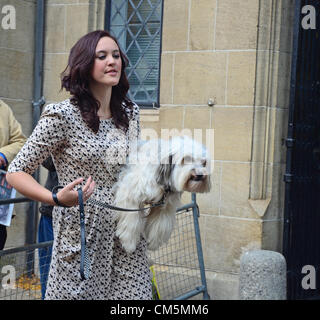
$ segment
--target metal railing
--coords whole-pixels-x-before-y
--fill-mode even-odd
[[[153,274],[153,286],[157,299],[169,300],[173,299],[178,300],[184,300],[201,294],[203,299],[210,299],[207,289],[205,270],[200,234],[199,221],[199,210],[196,200],[196,195],[192,193],[192,202],[178,209],[176,215],[177,224],[168,243],[157,250],[148,252],[150,260],[151,270]],[[12,266],[15,273],[13,283],[2,281],[2,285],[0,289],[0,300],[37,300],[41,299],[41,287],[45,287],[51,256],[50,250],[52,246],[52,241],[49,241],[0,251],[0,270],[6,266]],[[16,198],[18,199],[0,200],[0,205],[5,204],[23,202],[32,200],[25,198]]]

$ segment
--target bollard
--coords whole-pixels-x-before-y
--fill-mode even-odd
[[[243,254],[240,259],[239,299],[241,300],[286,300],[286,262],[284,257],[280,253],[266,250],[254,250],[252,251],[248,251]]]

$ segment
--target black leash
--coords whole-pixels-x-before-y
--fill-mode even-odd
[[[129,212],[142,211],[163,205],[164,205],[167,193],[168,192],[165,192],[161,200],[158,202],[154,204],[152,204],[148,207],[136,209],[129,209],[113,206],[107,203],[105,203],[92,199],[89,198],[87,201],[89,203],[100,206],[104,208],[106,208],[118,211],[124,211]]]
[[[83,192],[81,188],[79,188],[78,191],[78,198],[80,210],[80,221],[81,241],[81,253],[80,268],[80,272],[81,280],[84,280],[89,278],[90,274],[89,265],[90,267],[90,261],[88,255],[86,244],[85,223],[84,207],[83,200]]]
[[[80,272],[81,280],[85,280],[89,278],[90,274],[90,261],[87,249],[86,243],[85,220],[84,207],[83,196],[83,192],[81,188],[77,190],[78,192],[78,198],[80,213],[80,222],[81,244]],[[159,206],[163,205],[165,201],[166,196],[169,191],[165,191],[164,195],[160,201],[148,207],[140,209],[129,209],[121,208],[114,206],[95,200],[88,199],[87,202],[107,208],[114,210],[121,211],[142,211]]]

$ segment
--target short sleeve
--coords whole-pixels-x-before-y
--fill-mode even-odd
[[[140,140],[140,118],[139,109],[138,105],[134,104],[132,109],[131,112],[131,116],[129,119],[128,139],[129,143],[129,152],[132,152],[137,149],[139,138]]]
[[[66,142],[66,117],[59,104],[51,104],[46,107],[39,120],[38,123],[30,136],[20,151],[9,166],[8,172],[14,172],[23,171],[31,175],[48,156],[58,152],[62,152],[63,149]]]
[[[4,143],[0,148],[0,153],[4,155],[9,165],[22,147],[26,141],[26,138],[22,131],[20,123],[16,119],[10,107],[2,103],[5,110],[4,111],[3,121],[7,126],[6,130],[7,134],[3,138],[5,139]],[[1,141],[1,136],[0,139]]]
[[[133,105],[132,116],[129,122],[129,127],[131,138],[135,139],[139,139],[140,137],[140,130],[141,132],[140,125],[140,110],[138,105],[136,104]]]

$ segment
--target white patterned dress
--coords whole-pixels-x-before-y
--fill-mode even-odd
[[[82,281],[80,275],[80,228],[79,207],[75,206],[70,208],[54,207],[53,216],[54,242],[51,263],[45,299],[152,299],[151,282],[145,241],[142,237],[135,253],[127,254],[122,248],[115,234],[116,223],[114,217],[114,211],[106,209],[90,203],[85,203],[85,222],[87,247],[90,259],[90,278]],[[135,104],[132,111],[123,105],[129,117],[129,129],[126,133],[115,126],[113,119],[101,120],[99,130],[96,135],[82,119],[79,109],[68,100],[59,103],[47,105],[36,127],[26,143],[11,164],[8,171],[15,172],[23,171],[32,174],[35,170],[48,156],[52,155],[59,179],[59,184],[64,186],[80,177],[84,178],[83,186],[90,175],[96,183],[95,191],[90,198],[112,204],[114,196],[111,189],[123,164],[125,163],[130,144],[139,136],[139,108]]]

